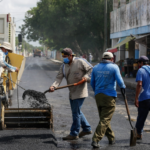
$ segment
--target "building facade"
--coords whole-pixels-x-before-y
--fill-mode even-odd
[[[11,19],[10,14],[0,14],[0,44],[4,41],[11,43],[12,49],[13,47],[13,52],[16,53],[15,44],[15,25],[12,18]]]
[[[116,61],[123,60],[127,58],[131,58],[138,59],[138,58],[143,55],[147,55],[150,59],[150,35],[149,37],[150,31],[150,0],[130,0],[128,4],[126,4],[126,0],[120,0],[120,7],[119,5],[119,1],[117,0],[113,0],[113,10],[110,15],[111,23],[111,32],[110,37],[112,41],[112,47],[114,47],[118,42],[123,40],[127,37],[131,36],[135,36],[137,40],[133,40],[124,44],[119,47],[117,52],[115,52],[116,57]]]

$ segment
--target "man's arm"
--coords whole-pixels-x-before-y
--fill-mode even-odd
[[[135,102],[135,106],[138,107],[139,107],[139,103],[138,98],[142,88],[142,73],[140,69],[139,69],[136,76],[136,80],[137,84],[136,91]]]
[[[90,83],[93,89],[94,92],[95,90],[95,78],[94,73],[94,69],[93,69],[91,78],[91,82]]]
[[[87,60],[81,60],[81,64],[82,70],[83,70],[87,73],[83,76],[84,80],[85,78],[87,82],[90,82],[91,79],[91,75],[93,67]]]
[[[123,80],[121,75],[120,72],[119,68],[120,67],[116,66],[115,75],[115,79],[116,79],[118,84],[120,88],[126,88],[126,87]]]
[[[5,56],[3,52],[1,52],[0,55],[0,66],[1,66],[8,70],[12,72],[14,72],[18,69],[17,68],[12,66],[5,61]]]
[[[56,88],[61,84],[59,83],[61,83],[64,76],[63,71],[64,63],[60,68],[60,69],[53,84],[51,85],[50,90],[52,93],[55,89]]]
[[[136,89],[135,102],[135,106],[138,107],[139,107],[139,103],[138,98],[142,88],[142,81],[138,81]]]

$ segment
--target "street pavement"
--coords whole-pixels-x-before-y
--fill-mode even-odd
[[[68,89],[62,89],[51,93],[47,93],[46,96],[50,104],[53,105],[54,121],[54,135],[51,130],[45,129],[31,129],[13,130],[15,129],[1,131],[0,138],[0,149],[4,150],[8,149],[17,150],[21,149],[26,150],[35,150],[33,149],[39,150],[43,149],[44,150],[52,149],[53,150],[57,149],[60,150],[91,150],[93,149],[91,145],[92,134],[78,140],[70,141],[63,141],[61,137],[68,135],[69,133],[72,122],[72,118],[68,93],[69,95]],[[150,146],[150,132],[149,134],[150,126],[150,118],[149,116],[146,122],[145,127],[146,132],[143,133],[143,140],[138,141],[136,147],[130,147],[129,144],[130,136],[130,132],[131,128],[128,121],[125,107],[123,99],[119,89],[117,87],[118,97],[116,100],[116,110],[112,119],[111,126],[115,133],[116,139],[116,144],[112,146],[108,145],[108,141],[105,136],[100,142],[101,148],[99,149],[106,150],[148,150]],[[52,62],[52,61],[43,57],[40,58],[36,57],[27,57],[26,60],[26,64],[24,72],[19,84],[26,89],[31,89],[43,92],[48,89],[55,79],[61,64]],[[94,97],[94,93],[92,89],[89,84],[89,97],[85,99],[82,110],[92,127],[92,131],[94,132],[99,121],[98,113]],[[134,105],[134,97],[135,91],[127,88],[127,96],[129,104],[129,108],[131,112],[131,117],[134,125],[136,120],[137,114],[137,110]],[[29,107],[27,103],[22,100],[22,95],[24,91],[21,89],[19,89],[19,107],[22,108]],[[12,104],[11,108],[18,108],[16,89],[14,95],[12,99]],[[60,85],[66,85],[65,78]]]

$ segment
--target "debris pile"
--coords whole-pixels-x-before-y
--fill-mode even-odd
[[[26,90],[23,94],[22,96],[23,100],[27,99],[30,106],[30,107],[35,108],[40,108],[45,107],[49,105],[46,97],[44,93],[33,90]]]

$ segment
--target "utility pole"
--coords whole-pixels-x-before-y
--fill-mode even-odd
[[[105,0],[105,4],[104,7],[105,7],[104,11],[105,9],[104,14],[104,20],[105,18],[104,23],[104,52],[106,50],[107,46],[107,0]]]

